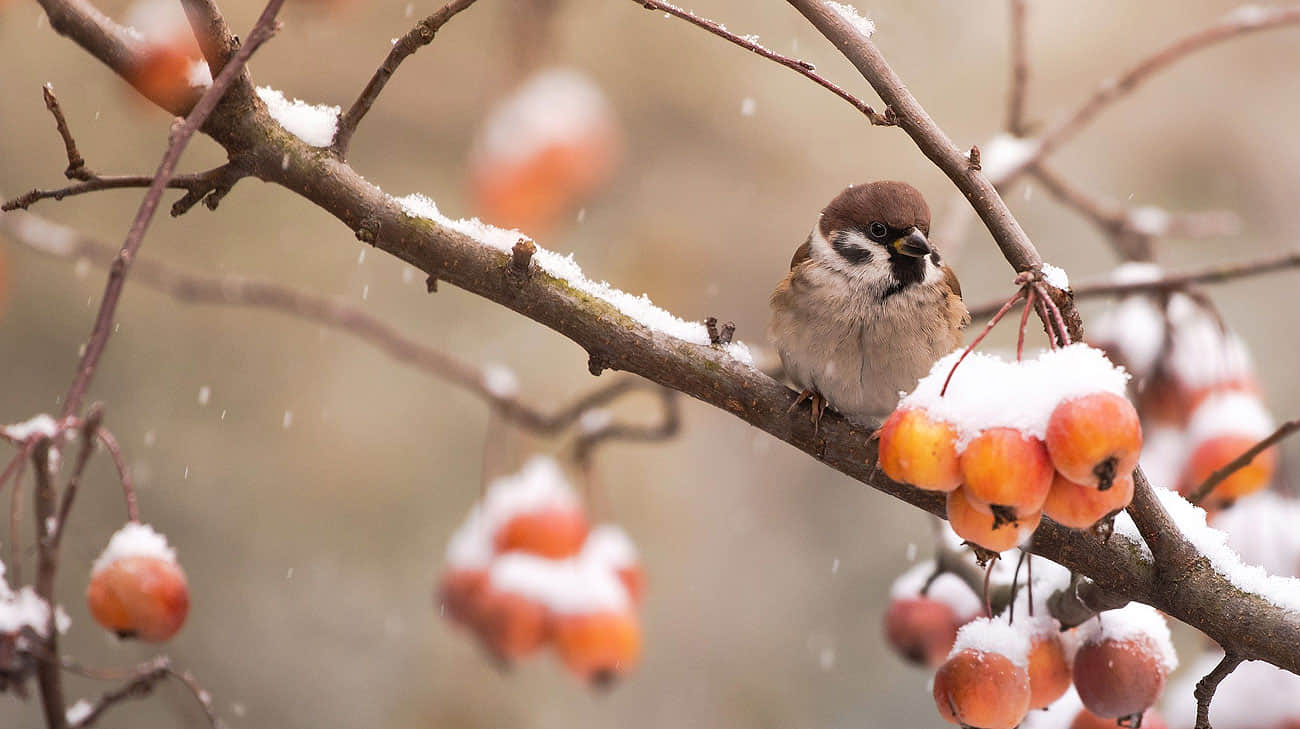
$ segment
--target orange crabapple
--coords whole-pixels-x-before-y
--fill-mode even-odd
[[[558,614],[554,621],[555,650],[567,668],[581,679],[596,687],[604,687],[632,670],[638,662],[641,651],[641,635],[639,622],[635,614],[629,610],[605,610],[591,613]]]
[[[1031,692],[1030,709],[1044,709],[1064,695],[1071,685],[1072,674],[1064,643],[1055,625],[1055,620],[1051,624],[1047,630],[1036,631],[1032,637],[1028,654],[1028,672]]]
[[[959,458],[963,479],[963,488],[977,507],[983,504],[1003,508],[1009,517],[1028,517],[1039,512],[1050,488],[1054,470],[1043,441],[1008,427],[998,427],[985,430],[969,442]]]
[[[890,645],[899,656],[916,665],[936,667],[943,663],[951,649],[963,620],[956,613],[952,607],[943,602],[921,595],[909,598],[893,598],[885,614],[884,625],[885,635]]]
[[[579,507],[548,507],[540,510],[517,513],[499,527],[494,536],[495,547],[498,553],[519,551],[555,559],[565,558],[578,554],[587,538],[589,526],[586,516]]]
[[[1141,424],[1136,410],[1126,398],[1109,392],[1098,392],[1060,402],[1052,412],[1046,432],[1046,445],[1056,470],[1075,483],[1108,490],[1117,476],[1131,473],[1137,465],[1142,446]]]
[[[166,641],[176,634],[183,625],[189,610],[189,593],[185,574],[176,562],[174,550],[167,544],[166,538],[147,525],[129,521],[112,536],[104,550],[94,562],[86,595],[89,610],[99,624],[125,638],[132,637],[151,642]]]
[[[937,671],[933,682],[933,696],[940,714],[949,723],[981,729],[1014,729],[1028,714],[1031,694],[1027,670],[1002,654],[971,649],[964,649],[949,657]]]
[[[1131,501],[1134,490],[1134,481],[1131,473],[1118,474],[1109,489],[1102,490],[1073,482],[1058,472],[1054,475],[1053,483],[1043,507],[1043,514],[1064,526],[1076,529],[1090,528],[1106,517],[1125,508]]]
[[[489,585],[478,600],[479,612],[474,621],[482,641],[495,656],[508,663],[528,656],[538,651],[550,639],[551,615],[545,605],[522,595],[494,589]]]
[[[965,485],[947,494],[947,517],[953,531],[963,539],[995,552],[1002,552],[1017,546],[1030,536],[1037,527],[1043,514],[1039,511],[1006,520],[993,513],[983,511],[970,500]]]
[[[1247,436],[1226,434],[1209,438],[1195,447],[1185,467],[1178,491],[1187,496],[1193,494],[1210,475],[1239,457],[1256,444],[1257,439]],[[1266,487],[1273,477],[1276,467],[1277,456],[1275,448],[1269,448],[1254,456],[1248,464],[1232,473],[1215,487],[1205,502],[1210,506],[1225,506],[1248,494],[1256,492]]]
[[[921,408],[900,408],[891,414],[880,429],[879,462],[882,469],[889,478],[927,490],[950,492],[961,484],[961,473],[956,446],[956,431],[950,424],[932,418]]]

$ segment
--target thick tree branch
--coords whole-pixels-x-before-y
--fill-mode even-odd
[[[1117,282],[1107,277],[1086,281],[1071,287],[1071,291],[1076,301],[1080,299],[1182,290],[1194,285],[1223,283],[1242,278],[1283,271],[1300,267],[1300,251],[1293,251],[1255,260],[1214,264],[1198,269],[1177,273],[1172,273],[1153,280],[1125,282]],[[997,312],[1004,302],[999,300],[984,302],[968,307],[973,320],[987,318]]]
[[[786,67],[806,77],[846,101],[867,117],[871,124],[881,126],[892,126],[896,123],[891,110],[887,106],[884,113],[877,112],[864,101],[817,73],[813,64],[775,52],[759,43],[756,36],[743,36],[730,32],[721,24],[683,9],[671,3],[654,0],[632,0],[637,4],[654,11],[661,11],[686,21],[753,53]]]
[[[339,120],[333,147],[338,154],[345,157],[356,128],[379,96],[388,81],[405,59],[432,41],[438,31],[455,15],[473,5],[476,0],[452,0],[436,12],[422,20],[395,43],[383,62],[373,75],[359,96]]]

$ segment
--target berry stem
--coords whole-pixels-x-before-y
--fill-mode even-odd
[[[981,342],[1004,315],[1009,311],[1025,292],[1020,290],[1002,306],[1002,307],[990,320],[983,330],[962,353],[958,360],[953,366],[948,375],[941,390],[940,397],[944,396],[952,378],[957,368],[966,357]]]

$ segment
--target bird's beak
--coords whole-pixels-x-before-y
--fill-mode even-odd
[[[925,236],[918,229],[914,228],[907,235],[897,239],[892,243],[895,251],[901,254],[913,257],[920,258],[930,254],[932,250]]]

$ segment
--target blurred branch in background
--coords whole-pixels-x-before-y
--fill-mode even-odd
[[[679,406],[672,392],[638,378],[624,377],[600,386],[549,413],[520,401],[513,373],[495,368],[480,368],[462,362],[441,351],[418,342],[362,309],[274,282],[229,275],[216,276],[196,273],[171,265],[142,258],[133,267],[134,280],[185,303],[248,307],[272,310],[332,328],[362,340],[396,360],[413,366],[485,401],[498,415],[521,429],[540,436],[555,436],[582,422],[583,418],[630,392],[657,391],[663,404],[661,423],[648,426],[611,422],[594,424],[590,419],[575,443],[575,455],[585,461],[599,444],[616,441],[653,442],[673,437],[680,427]],[[109,268],[118,255],[114,249],[73,229],[27,212],[0,217],[0,232],[28,248],[69,262],[88,261],[101,268]],[[118,461],[121,453],[110,447]]]
[[[1300,267],[1300,251],[1294,251],[1249,261],[1220,263],[1184,272],[1170,273],[1155,279],[1129,282],[1120,282],[1109,279],[1087,281],[1070,287],[1075,299],[1117,296],[1139,293],[1177,290],[1200,284],[1226,283],[1237,279],[1278,272]],[[1003,299],[971,305],[969,309],[972,319],[981,319],[994,315],[1003,304]]]
[[[806,61],[779,54],[760,44],[757,36],[743,36],[733,33],[721,24],[690,12],[670,3],[653,0],[632,0],[647,9],[664,12],[688,22],[745,49],[795,71],[835,94],[852,105],[867,117],[873,126],[893,126],[897,122],[888,106],[883,113],[879,113],[862,100],[815,72],[814,65]]]
[[[1008,116],[1007,133],[984,147],[986,172],[995,186],[1004,192],[1026,172],[1032,172],[1050,186],[1064,178],[1041,170],[1041,162],[1081,132],[1105,109],[1134,91],[1150,77],[1199,50],[1251,33],[1300,23],[1300,6],[1275,8],[1245,5],[1226,14],[1213,24],[1178,38],[1144,57],[1119,74],[1101,82],[1089,96],[1038,135],[1027,135],[1023,114],[1031,65],[1027,57],[1026,44],[1019,40],[1025,34],[1026,14],[1013,6],[1011,21],[1012,54],[1015,64],[1024,66],[1023,74],[1014,71],[1011,95],[1021,99],[1010,106],[1021,109],[1021,117]],[[966,231],[972,219],[970,204],[954,195],[934,224],[935,238],[944,244],[944,251],[950,259],[959,255],[967,239]],[[1065,201],[1096,222],[1113,218],[1123,212],[1092,205],[1058,190]],[[1149,239],[1123,241],[1111,239],[1120,254],[1132,261],[1132,254],[1150,258]],[[1142,219],[1131,211],[1125,215],[1128,231],[1143,232]],[[1192,228],[1214,229],[1210,218],[1200,218]],[[990,150],[997,151],[997,162],[989,163]],[[1178,233],[1179,228],[1162,230],[1161,235]],[[1227,227],[1227,218],[1212,222]],[[1145,219],[1149,223],[1155,216],[1148,215]]]

